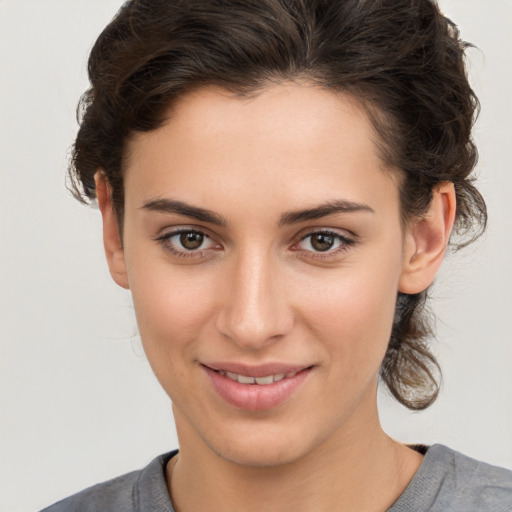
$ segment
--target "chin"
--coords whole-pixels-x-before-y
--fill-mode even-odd
[[[247,467],[264,468],[275,467],[290,464],[305,456],[313,449],[316,444],[314,439],[309,440],[306,432],[301,433],[285,428],[260,425],[258,429],[248,429],[243,432],[224,432],[222,437],[203,439],[212,451],[221,458],[234,464]]]
[[[212,450],[220,457],[234,464],[241,466],[257,468],[268,468],[282,466],[292,463],[300,458],[301,454],[297,447],[285,446],[285,443],[281,446],[275,443],[271,443],[265,446],[256,445],[247,442],[242,444],[232,443],[228,446],[217,449],[211,446]]]

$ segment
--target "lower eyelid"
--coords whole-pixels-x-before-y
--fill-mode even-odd
[[[203,231],[191,228],[178,229],[165,233],[157,238],[155,240],[159,243],[171,254],[178,257],[199,258],[205,257],[210,250],[219,248],[219,244],[214,241],[213,238]],[[193,250],[188,250],[180,246],[179,242],[172,242],[171,239],[185,233],[196,233],[202,235],[204,238],[204,242],[209,246],[200,248]]]
[[[327,230],[321,230],[317,231],[311,232],[301,237],[292,250],[302,253],[309,258],[320,259],[325,259],[334,258],[349,250],[356,242],[355,239],[342,234]],[[331,236],[335,238],[337,242],[337,246],[325,251],[317,251],[313,249],[303,249],[298,245],[308,238],[318,234],[323,234]]]

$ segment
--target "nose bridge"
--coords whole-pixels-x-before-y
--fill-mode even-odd
[[[269,251],[252,247],[246,249],[238,255],[232,263],[230,275],[230,285],[219,316],[219,330],[241,346],[257,349],[264,345],[269,341],[285,334],[289,331],[293,322],[293,315],[289,306],[286,302],[286,293],[279,278],[279,263],[276,257]]]

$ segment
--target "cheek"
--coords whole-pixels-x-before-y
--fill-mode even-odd
[[[195,368],[195,357],[202,330],[208,325],[211,314],[211,307],[208,300],[208,296],[204,291],[204,282],[199,288],[195,278],[182,279],[175,275],[167,268],[160,273],[155,267],[150,273],[144,272],[137,276],[132,287],[132,295],[141,339],[147,359],[157,379],[174,404],[181,404],[184,397],[201,392],[196,388],[197,382],[192,377],[191,373]]]
[[[130,285],[140,334],[147,356],[156,374],[158,370],[155,366],[173,365],[177,368],[183,366],[178,364],[178,359],[192,355],[196,341],[199,339],[201,330],[207,329],[212,315],[213,305],[211,301],[212,294],[208,291],[216,286],[200,272],[183,270],[183,267],[174,268],[154,257],[152,265],[144,264],[144,255],[141,255],[142,261],[135,257],[130,261],[129,270]]]
[[[346,376],[352,376],[366,369],[374,373],[378,371],[388,345],[394,316],[399,270],[397,265],[384,264],[380,267],[363,265],[345,270],[338,275],[315,286],[309,283],[308,289],[313,291],[308,294],[307,306],[302,310],[304,321],[317,339],[322,340],[332,362],[343,366]]]

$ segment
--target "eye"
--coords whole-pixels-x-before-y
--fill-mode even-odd
[[[157,239],[168,251],[175,255],[185,257],[201,257],[206,251],[220,247],[205,233],[201,231],[193,229],[179,229],[165,234]]]
[[[172,238],[179,237],[179,242],[184,249],[191,250],[195,250],[199,249],[205,240],[205,236],[203,233],[193,232],[184,232]]]
[[[350,245],[354,244],[354,240],[338,233],[327,231],[320,231],[318,232],[310,233],[302,238],[297,245],[298,249],[304,251],[309,251],[315,253],[327,253],[326,256],[347,249]]]

